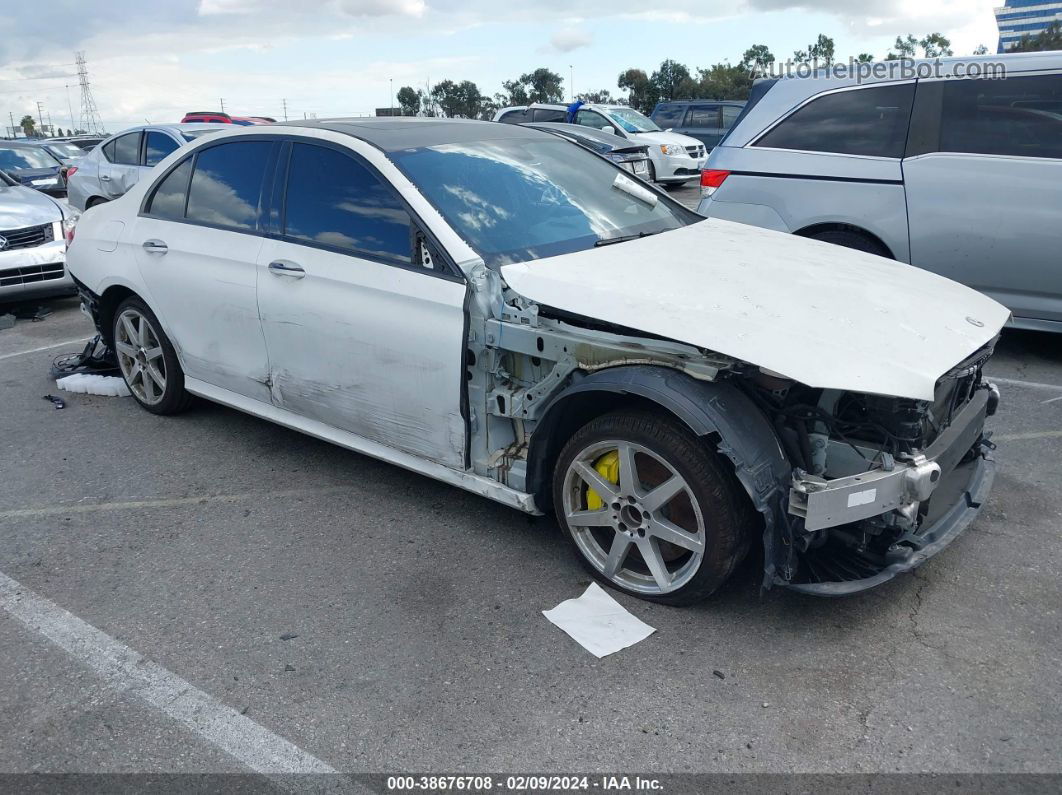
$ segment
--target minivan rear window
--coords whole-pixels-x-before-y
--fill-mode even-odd
[[[899,158],[903,156],[915,90],[914,83],[866,87],[829,94],[814,100],[798,110],[755,142],[754,146],[803,151],[826,152],[839,154]]]

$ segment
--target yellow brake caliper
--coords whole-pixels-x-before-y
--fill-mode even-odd
[[[594,463],[594,469],[612,484],[619,484],[619,458],[618,451],[611,451],[598,458]],[[586,497],[587,511],[597,511],[605,507],[605,502],[593,489],[588,487]]]

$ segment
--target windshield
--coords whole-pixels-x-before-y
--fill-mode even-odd
[[[0,169],[16,170],[53,168],[58,165],[57,161],[43,150],[28,147],[24,148],[0,148]]]
[[[603,241],[668,231],[693,223],[701,218],[632,178],[607,161],[564,140],[506,139],[449,144],[388,153],[395,163],[489,266],[495,267],[588,249]]]
[[[636,110],[629,108],[613,108],[605,111],[607,116],[624,130],[629,133],[656,132],[662,130],[653,121]]]
[[[192,141],[199,137],[213,133],[220,132],[222,128],[206,128],[208,129],[192,130],[187,130],[182,132],[182,136],[188,141]]]
[[[64,162],[81,157],[85,154],[81,148],[72,143],[60,142],[51,143],[46,146],[47,150]]]

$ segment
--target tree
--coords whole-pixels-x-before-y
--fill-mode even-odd
[[[886,56],[886,60],[898,60],[904,58],[914,58],[916,53],[916,48],[919,42],[913,35],[909,34],[904,38],[897,36],[894,46],[894,51],[890,51]]]
[[[755,76],[743,63],[735,66],[723,61],[707,68],[699,68],[695,92],[697,98],[721,100],[747,100]]]
[[[421,96],[416,90],[409,86],[403,86],[398,91],[396,96],[403,116],[415,116],[420,112],[421,106]]]
[[[35,130],[35,120],[31,115],[27,114],[21,119],[20,124],[24,134],[27,137],[33,137]]]
[[[659,101],[667,101],[682,98],[692,98],[696,90],[696,85],[691,78],[688,68],[684,65],[669,59],[662,62],[659,69],[652,74],[650,81],[655,89]]]
[[[658,95],[655,87],[643,70],[631,68],[620,74],[617,81],[617,87],[628,92],[626,103],[636,109],[646,113],[651,112],[657,101]]]
[[[794,53],[794,59],[799,63],[809,63],[816,62],[820,65],[829,66],[833,63],[835,55],[835,44],[833,39],[820,33],[815,42],[809,45],[806,50],[799,50]]]
[[[497,94],[496,98],[502,106],[508,106],[525,105],[530,104],[527,88],[519,79],[515,80],[503,81],[502,85],[505,93]]]
[[[563,79],[559,74],[553,72],[546,68],[539,68],[530,73],[521,75],[520,82],[526,86],[529,100],[534,103],[553,103],[562,102],[564,98]]]
[[[952,49],[950,40],[946,37],[939,33],[935,32],[926,35],[919,43],[923,50],[926,58],[950,57],[954,54]]]
[[[1020,40],[1009,48],[1007,52],[1027,52],[1057,50],[1062,49],[1062,23],[1056,21],[1047,26],[1041,33],[1034,36],[1027,34],[1023,35]]]
[[[869,53],[861,53],[855,59],[857,63],[873,63],[876,59],[874,55]]]
[[[758,44],[752,46],[745,51],[740,65],[747,70],[758,73],[763,73],[768,71],[771,65],[775,63],[776,59],[766,45]]]
[[[974,50],[973,55],[977,56],[986,55],[989,53],[989,48],[985,44],[981,44]]]
[[[576,98],[586,103],[611,104],[615,104],[615,101],[608,89],[601,89],[596,91],[581,93],[576,96]]]

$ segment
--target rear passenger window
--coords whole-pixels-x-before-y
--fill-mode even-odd
[[[943,84],[943,105],[939,151],[995,155],[1049,158],[1062,158],[1062,74],[1021,77],[1009,77],[1003,80],[955,80]]]
[[[524,110],[517,110],[504,113],[499,119],[500,122],[511,124],[520,124],[528,120],[527,117],[527,112]]]
[[[662,128],[681,126],[686,107],[685,105],[662,105],[657,107],[652,115],[652,119],[656,124]]]
[[[720,110],[718,106],[693,106],[690,109],[686,122],[686,127],[707,128],[716,128],[720,127]]]
[[[192,169],[192,158],[187,158],[161,181],[152,196],[146,209],[147,214],[166,219],[178,220],[184,218],[185,204],[189,179]]]
[[[154,166],[167,156],[178,148],[178,143],[168,135],[160,132],[152,131],[146,132],[145,163],[146,166]]]
[[[237,141],[201,149],[196,158],[190,184],[186,218],[192,221],[240,230],[252,230],[256,229],[259,203],[263,179],[272,144],[268,141]]]
[[[140,161],[139,156],[141,133],[137,132],[120,136],[110,144],[111,150],[108,158],[112,163],[130,165],[138,165]],[[104,154],[108,154],[106,147]]]
[[[383,183],[359,161],[337,150],[297,142],[292,148],[285,201],[284,234],[292,238],[356,254],[369,255],[405,264],[411,263],[410,217],[393,189]]]
[[[532,120],[537,123],[546,122],[566,122],[567,116],[566,110],[548,109],[534,109],[532,112]]]
[[[914,83],[909,84],[878,86],[838,92],[814,100],[790,116],[756,142],[754,146],[842,154],[899,158],[903,156],[914,94]]]

